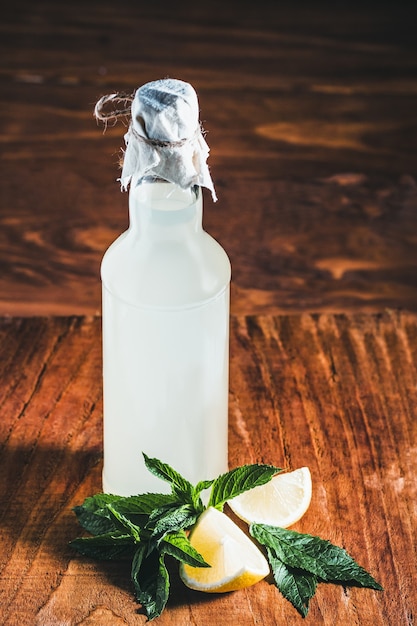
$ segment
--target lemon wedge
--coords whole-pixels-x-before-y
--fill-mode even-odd
[[[269,566],[265,557],[248,536],[226,515],[213,507],[209,507],[201,515],[190,535],[190,543],[204,558],[212,566],[208,568],[195,567],[185,564],[180,565],[180,577],[186,586],[195,590],[212,593],[235,591],[253,585],[267,576],[269,572]]]
[[[312,490],[311,474],[308,467],[302,467],[291,472],[279,474],[273,477],[271,481],[241,494],[228,502],[229,506],[237,516],[248,523],[260,523],[274,526],[287,527],[293,524],[301,518],[307,510],[311,502]]]

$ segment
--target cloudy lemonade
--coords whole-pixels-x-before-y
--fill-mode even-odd
[[[199,186],[184,190],[176,185],[162,181],[133,180],[129,197],[130,227],[110,246],[102,261],[103,304],[104,465],[103,491],[125,495],[160,489],[160,481],[151,475],[144,466],[142,452],[168,462],[192,482],[212,478],[227,470],[228,356],[230,263],[224,249],[202,229],[202,193]]]

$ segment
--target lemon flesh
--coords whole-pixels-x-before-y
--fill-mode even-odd
[[[269,566],[265,557],[248,536],[226,515],[215,508],[209,507],[200,517],[190,536],[190,543],[204,558],[212,566],[208,568],[193,567],[186,564],[180,564],[180,577],[187,587],[200,591],[214,593],[233,591],[251,586],[266,577],[269,572]]]
[[[287,527],[293,524],[301,518],[307,510],[311,502],[312,490],[311,474],[308,467],[303,467],[291,472],[279,474],[273,477],[271,481],[241,494],[228,502],[230,507],[237,516],[248,523],[260,523],[274,526]]]

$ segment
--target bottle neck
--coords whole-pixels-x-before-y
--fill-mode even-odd
[[[143,178],[139,180],[132,179],[129,195],[129,211],[130,229],[137,232],[141,235],[169,238],[198,232],[202,230],[202,194],[200,186],[187,189],[183,189],[175,184],[160,179],[148,178]]]

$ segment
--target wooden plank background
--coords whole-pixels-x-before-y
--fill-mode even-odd
[[[127,225],[127,194],[121,194],[116,180],[124,127],[109,128],[105,136],[92,117],[93,105],[101,95],[117,90],[130,92],[144,82],[169,75],[190,81],[199,93],[202,119],[212,151],[209,161],[219,196],[217,205],[205,198],[205,225],[229,252],[233,267],[233,312],[253,314],[306,311],[381,311],[385,306],[417,309],[417,140],[416,113],[417,82],[416,3],[394,3],[254,2],[165,2],[101,2],[74,0],[64,3],[18,0],[3,7],[0,25],[0,143],[2,176],[0,226],[0,314],[94,314],[100,310],[99,264],[104,250]]]
[[[417,538],[416,491],[417,425],[414,415],[417,398],[417,319],[412,314],[394,313],[382,315],[313,315],[232,317],[229,449],[231,466],[260,460],[291,468],[308,465],[312,471],[313,495],[310,509],[294,529],[324,537],[347,549],[386,589],[382,592],[321,584],[304,621],[266,580],[242,592],[208,597],[186,589],[172,573],[172,597],[158,624],[189,626],[218,623],[312,625],[333,626],[339,624],[412,625],[416,613],[415,570]],[[100,318],[75,317],[69,318],[30,318],[1,322],[0,335],[1,398],[1,435],[0,582],[1,624],[35,624],[39,626],[145,624],[146,618],[138,612],[125,563],[98,563],[76,555],[66,544],[81,533],[70,508],[101,489],[101,385]]]

